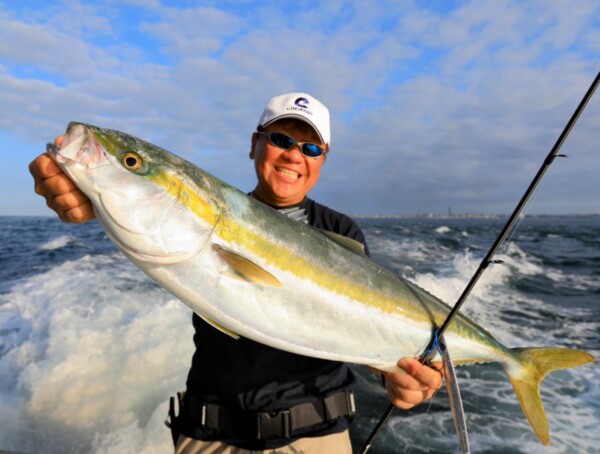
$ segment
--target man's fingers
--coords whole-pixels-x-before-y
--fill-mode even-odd
[[[71,179],[61,172],[61,173],[55,175],[41,180],[36,179],[35,190],[36,193],[45,197],[53,197],[68,194],[74,192],[78,192],[83,195]]]
[[[88,200],[87,202],[77,207],[72,209],[65,212],[65,218],[68,222],[77,223],[83,223],[91,220],[95,218],[95,214],[93,210],[91,202]]]
[[[60,201],[56,202],[56,199],[61,199],[58,197],[47,201],[47,205],[57,213],[62,221],[74,223],[83,223],[96,218],[90,201],[86,198],[84,202],[80,205],[72,207],[72,202],[67,203],[68,208],[65,209],[61,208],[62,203]]]
[[[35,181],[35,192],[45,198],[48,206],[57,213],[61,220],[68,222],[81,223],[88,221],[95,218],[95,216],[91,202],[86,195],[81,192],[73,182],[62,170],[51,157],[48,153],[44,153],[29,164],[29,169]],[[62,146],[64,140],[64,136],[58,136],[54,142],[58,147]]]
[[[77,208],[89,202],[89,200],[80,190],[76,189],[70,192],[62,193],[52,198],[53,208],[57,208],[63,211],[67,211],[72,209]]]
[[[405,391],[401,393],[396,393],[388,389],[388,397],[393,405],[398,408],[406,410],[413,408],[418,405],[425,401],[433,396],[434,391]]]
[[[407,372],[407,375],[415,380],[411,387],[413,389],[427,389],[431,388],[438,389],[441,387],[443,372],[442,372],[436,368],[440,366],[439,362],[435,364],[436,370],[430,367],[422,364],[416,358],[402,358],[397,365]]]
[[[36,182],[36,183],[40,181],[63,173],[63,172],[53,159],[45,152],[29,164],[29,169]]]

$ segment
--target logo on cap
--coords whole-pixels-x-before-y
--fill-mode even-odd
[[[308,107],[309,100],[303,97],[300,97],[295,100],[294,104],[302,108],[307,109]]]

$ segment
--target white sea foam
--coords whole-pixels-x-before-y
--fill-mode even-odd
[[[182,304],[155,286],[148,284],[145,277],[119,255],[87,257],[60,265],[46,273],[32,277],[15,287],[0,300],[0,308],[17,308],[19,321],[11,320],[19,329],[0,338],[6,347],[0,360],[0,377],[12,377],[0,380],[0,447],[26,452],[66,453],[71,452],[168,452],[172,448],[169,431],[161,424],[166,415],[168,397],[184,387],[193,347],[192,340],[191,312]]]
[[[524,252],[516,245],[510,245],[505,255],[497,257],[504,261],[504,265],[492,265],[479,281],[462,310],[482,326],[491,331],[495,338],[509,347],[540,346],[560,346],[568,338],[570,346],[588,350],[590,346],[583,341],[578,345],[576,332],[583,338],[594,338],[598,323],[579,322],[576,326],[565,326],[559,320],[578,311],[572,308],[553,308],[559,321],[552,325],[547,319],[548,308],[544,301],[526,296],[510,285],[510,280],[522,275],[549,274],[549,270],[534,257]],[[495,365],[459,367],[459,378],[469,426],[477,428],[471,431],[471,444],[479,450],[496,449],[500,446],[522,452],[540,452],[541,446],[523,415],[516,397],[504,372]],[[600,405],[596,402],[584,404],[586,396],[597,396],[600,379],[600,369],[593,364],[585,367],[556,372],[550,375],[542,384],[542,397],[545,403],[553,444],[544,448],[544,452],[553,453],[576,452],[595,452],[594,436],[581,437],[577,428],[594,431],[600,417]],[[407,449],[435,451],[454,448],[456,443],[448,414],[422,415],[423,421],[411,417],[397,420],[398,428],[395,444]],[[455,257],[451,272],[417,274],[413,281],[448,303],[454,304],[479,264],[479,259],[474,259],[468,251]],[[415,432],[421,434],[419,440],[427,440],[425,446],[402,435]],[[504,312],[510,313],[511,317],[503,317]],[[482,408],[489,401],[490,408]],[[428,437],[424,430],[431,432]]]
[[[444,234],[449,232],[452,230],[447,226],[441,226],[435,229],[436,234],[437,233],[440,234]]]
[[[57,266],[44,274],[24,279],[0,296],[0,448],[24,452],[71,453],[171,453],[171,437],[163,424],[169,395],[183,388],[193,349],[190,310],[151,283],[119,254],[83,258]],[[577,316],[577,308],[553,307],[551,318],[546,302],[521,293],[513,284],[518,277],[544,275],[558,286],[576,282],[582,289],[598,289],[598,283],[566,271],[551,269],[512,243],[500,258],[506,263],[489,267],[462,310],[507,346],[564,345],[564,341],[588,350],[585,339],[597,339],[598,324],[584,318],[575,325],[564,322],[570,314]],[[540,452],[541,446],[530,430],[504,372],[495,365],[462,367],[458,368],[472,444],[479,451],[505,449],[522,452]],[[600,419],[600,369],[595,365],[550,374],[541,389],[546,406],[554,444],[543,452],[597,452],[596,430]],[[371,250],[392,263],[396,270],[411,273],[411,280],[453,305],[481,260],[466,249],[462,254],[427,239],[396,241],[385,235],[370,236]],[[449,412],[396,417],[377,443],[389,447],[403,446],[418,452],[445,452],[457,446]],[[46,243],[46,249],[61,248],[76,240],[65,236]],[[377,381],[362,392],[384,394]],[[422,262],[436,268],[434,272],[414,272]],[[365,423],[359,417],[354,431]]]
[[[43,244],[38,247],[39,250],[54,250],[62,248],[71,244],[77,240],[73,237],[68,235],[62,235],[47,242]]]
[[[452,253],[447,249],[442,246],[422,240],[414,240],[410,239],[396,240],[383,237],[368,240],[371,245],[371,250],[386,257],[383,262],[394,262],[401,260],[404,262],[422,262],[433,263],[438,262],[442,263],[450,259],[456,253]]]

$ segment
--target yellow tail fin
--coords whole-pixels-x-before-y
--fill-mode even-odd
[[[546,374],[555,370],[564,369],[581,365],[594,361],[594,357],[586,352],[563,348],[519,348],[511,350],[521,359],[519,367],[507,364],[504,366],[524,412],[532,428],[543,444],[548,445],[550,441],[548,425],[543,405],[540,396],[540,385]]]

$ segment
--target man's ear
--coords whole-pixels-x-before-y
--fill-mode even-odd
[[[323,155],[323,165],[326,161],[329,153],[329,147],[327,144],[325,149],[326,151]]]
[[[255,151],[258,140],[258,135],[257,133],[253,133],[251,139],[251,149],[249,155],[250,159],[253,160],[255,159]]]

